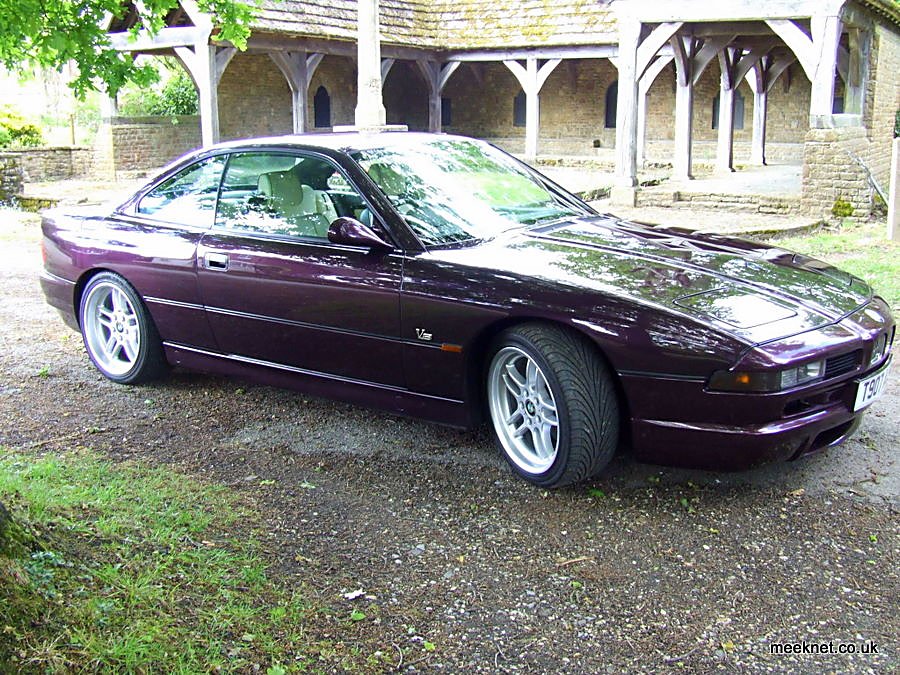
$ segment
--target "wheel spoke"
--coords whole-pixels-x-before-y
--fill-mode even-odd
[[[509,425],[513,424],[514,420],[518,418],[523,416],[523,412],[521,408],[517,408],[506,418],[505,423]]]
[[[514,394],[519,394],[526,384],[526,381],[522,377],[519,371],[516,369],[515,362],[510,362],[505,367],[505,376],[509,378],[507,385]],[[513,389],[508,382],[511,381],[517,388]]]
[[[522,424],[513,431],[513,437],[520,438],[526,434],[530,430],[525,420],[523,418]]]
[[[535,434],[534,443],[534,447],[540,456],[545,458],[552,457],[556,450],[556,446],[553,442],[553,427],[548,424],[542,424]]]
[[[124,299],[121,291],[117,289],[113,289],[110,293],[110,297],[112,305],[113,310],[116,312],[121,312],[125,310],[125,306],[123,302]]]
[[[132,362],[136,359],[138,351],[136,341],[133,336],[127,336],[122,341],[121,345],[128,361]]]
[[[513,396],[517,398],[521,395],[521,386],[519,386],[511,375],[507,372],[502,375],[503,382],[507,389]]]
[[[529,389],[535,389],[538,385],[538,381],[540,376],[540,372],[536,363],[532,359],[528,359],[526,369],[526,382]]]
[[[109,357],[114,357],[116,349],[118,343],[115,334],[110,334],[107,338],[103,346],[106,353]]]

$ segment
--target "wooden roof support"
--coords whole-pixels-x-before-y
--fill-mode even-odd
[[[503,62],[519,82],[526,96],[526,125],[525,156],[527,160],[533,161],[537,158],[539,131],[539,93],[546,80],[552,72],[560,63],[562,59],[551,59],[539,65],[538,58],[531,57],[526,60],[525,66],[514,60],[508,60]]]
[[[292,93],[293,134],[304,134],[309,128],[308,99],[309,84],[323,57],[322,53],[309,55],[305,52],[299,52],[269,52],[269,56],[286,78]]]
[[[201,122],[201,138],[204,148],[219,141],[219,124],[217,90],[221,77],[237,50],[232,47],[220,47],[209,45],[205,39],[191,47],[183,46],[175,47],[175,53],[190,75],[198,91]]]
[[[441,97],[443,90],[450,78],[454,74],[461,64],[457,60],[442,64],[434,62],[421,60],[416,63],[428,86],[429,98],[429,131],[436,132],[441,132]]]

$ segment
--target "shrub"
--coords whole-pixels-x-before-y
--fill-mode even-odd
[[[853,205],[839,197],[835,202],[831,210],[834,216],[843,218],[852,216],[854,211]]]
[[[11,107],[3,104],[0,108],[0,147],[6,147],[11,145],[26,146],[32,147],[41,145],[43,141],[41,130],[36,126],[26,121],[24,117]]]
[[[196,114],[199,106],[196,90],[192,81],[186,73],[180,71],[171,77],[161,89],[153,89],[128,92],[123,95],[119,108],[122,113],[128,116],[143,116],[147,115],[160,116],[191,115]]]

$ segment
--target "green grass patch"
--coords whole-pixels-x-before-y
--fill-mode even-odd
[[[112,463],[87,450],[42,457],[0,450],[0,499],[34,541],[24,553],[0,555],[0,672],[234,672],[280,672],[356,669],[367,657],[349,656],[341,644],[312,640],[306,631],[311,621],[330,621],[327,610],[308,606],[300,589],[289,589],[271,579],[252,533],[259,530],[259,517],[226,488],[203,484],[172,469],[132,462]]]
[[[848,223],[835,228],[824,228],[807,235],[776,239],[773,244],[827,261],[865,280],[895,309],[900,308],[900,243],[887,239],[884,223]]]

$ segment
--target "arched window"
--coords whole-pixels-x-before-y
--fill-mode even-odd
[[[517,127],[522,127],[526,126],[526,96],[524,91],[520,91],[515,97],[513,103],[513,125]]]
[[[315,93],[313,101],[314,117],[314,126],[317,128],[327,128],[332,126],[331,121],[331,112],[330,97],[325,86],[320,86]]]
[[[618,85],[618,80],[611,82],[607,90],[605,98],[605,128],[616,128]]]
[[[744,128],[745,108],[745,99],[738,89],[734,94],[734,103],[733,130],[741,130]],[[720,97],[718,93],[713,99],[712,116],[712,129],[718,129],[718,124]]]

